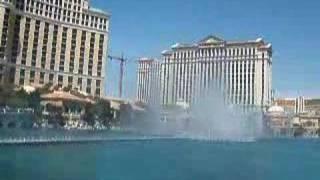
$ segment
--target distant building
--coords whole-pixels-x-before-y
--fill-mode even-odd
[[[137,85],[137,97],[138,101],[145,103],[152,104],[159,104],[160,102],[160,96],[161,82],[160,84],[161,78],[160,80],[161,74],[161,63],[156,60],[147,58],[143,58],[139,60],[138,64]]]
[[[305,130],[304,134],[307,135],[317,135],[319,130],[320,130],[320,115],[313,114],[309,113],[303,113],[298,115],[293,118],[297,125]]]
[[[109,14],[100,10],[94,9],[89,6],[89,0],[19,0],[0,0],[0,84],[10,83],[20,86],[41,86],[48,83],[62,87],[70,86],[94,96],[102,96],[104,92],[105,69],[108,45],[109,32]]]
[[[179,99],[192,104],[205,90],[211,87],[215,87],[221,89],[230,103],[241,105],[266,106],[271,104],[272,52],[272,47],[262,39],[243,41],[227,41],[215,36],[209,36],[195,44],[176,44],[172,46],[170,51],[165,51],[163,54],[164,59],[163,72],[164,85],[162,91],[163,104],[175,104]]]
[[[295,98],[279,98],[275,100],[275,104],[279,105],[279,106],[283,107],[286,112],[291,114],[295,114],[296,110],[295,108],[296,106]]]
[[[261,38],[255,40],[241,41],[227,41],[215,36],[209,36],[194,44],[176,44],[172,46],[170,50],[162,51],[163,59],[161,63],[161,81],[159,81],[161,87],[160,91],[161,105],[174,105],[178,102],[184,102],[190,104],[195,103],[200,96],[207,90],[211,88],[220,89],[224,95],[227,102],[239,105],[262,107],[271,105],[272,95],[272,48],[271,44],[267,43]],[[142,79],[138,77],[138,92],[142,92],[141,84],[148,82],[147,78]],[[137,74],[141,74],[141,69],[140,67]],[[141,94],[138,94],[138,99],[141,99]]]
[[[313,98],[309,98],[300,97],[296,98],[282,98],[284,99],[279,98],[275,100],[276,101],[274,102],[280,106],[284,107],[285,111],[292,114],[299,114],[308,113],[319,114],[320,116],[320,99]]]
[[[280,136],[281,135],[289,135],[291,131],[292,127],[292,124],[288,115],[285,111],[283,107],[276,105],[270,107],[265,114],[264,122],[267,129],[272,135]]]
[[[312,98],[314,99],[306,99],[305,102],[305,110],[306,112],[310,112],[316,114],[316,115],[320,115],[320,99]]]
[[[298,114],[305,112],[305,101],[304,97],[300,96],[297,98],[296,97],[295,104],[295,113]]]

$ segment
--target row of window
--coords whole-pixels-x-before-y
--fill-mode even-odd
[[[41,68],[45,68],[46,64],[46,61],[47,57],[46,57],[48,49],[49,41],[48,42],[49,34],[49,23],[46,22],[45,24],[44,31],[44,36],[42,42],[42,49],[41,64]]]
[[[37,55],[39,36],[40,26],[40,22],[38,19],[35,23],[34,37],[32,49],[31,65],[31,66],[35,67],[36,65]]]
[[[58,31],[58,25],[54,25],[53,35],[52,44],[51,57],[50,66],[50,70],[54,70],[55,68],[55,62],[57,49],[57,45]]]
[[[75,29],[73,29],[72,32],[71,48],[70,55],[69,71],[69,72],[73,72],[74,71],[75,59],[76,43],[77,34],[77,30]]]
[[[256,55],[256,48],[232,48],[234,49],[226,48],[216,48],[212,49],[201,49],[194,51],[177,51],[173,53],[172,57],[175,59],[183,59],[195,57],[215,57],[228,56],[233,57],[237,56],[244,57],[255,57]]]
[[[17,60],[17,57],[19,52],[20,44],[19,39],[20,41],[20,28],[21,16],[17,15],[15,19],[13,30],[13,35],[14,33],[12,46],[11,50],[12,49],[11,59],[11,63],[14,63],[15,64]]]
[[[87,32],[83,31],[81,37],[80,55],[79,62],[79,67],[78,72],[79,74],[83,74],[84,68],[84,59],[85,51],[86,37],[86,33]]]
[[[99,17],[95,15],[82,11],[82,9],[80,5],[74,4],[75,5],[64,3],[63,7],[62,4],[56,5],[50,4],[43,2],[32,0],[27,0],[26,9],[24,9],[28,12],[43,16],[57,20],[89,27],[98,29],[103,30],[107,30],[107,18],[105,17]],[[23,10],[20,5],[18,9],[19,9]]]
[[[43,16],[57,20],[89,27],[98,29],[103,30],[107,30],[107,17],[102,17],[83,11],[83,6],[80,0],[75,2],[73,1],[65,1],[64,5],[61,0],[57,0],[53,2],[53,0],[48,1],[48,0],[43,1],[31,0],[18,0],[14,1],[10,0],[0,0],[9,3],[14,3],[16,9],[23,11],[25,11],[42,16]]]
[[[88,32],[75,29],[70,30],[72,31],[71,39],[70,60],[68,66],[66,70],[67,64],[65,64],[66,60],[66,51],[68,39],[68,28],[63,26],[62,33],[62,37],[60,47],[60,53],[58,57],[60,58],[58,69],[61,73],[67,71],[72,73],[74,72],[76,60],[77,34],[81,32],[81,40],[79,56],[79,65],[77,73],[84,74],[85,70],[84,64],[85,60],[86,42]],[[34,37],[32,47],[31,66],[36,67],[37,58],[40,58],[41,68],[46,68],[46,62],[48,50],[49,43],[49,23],[45,22],[44,32],[44,36],[42,40],[42,50],[41,57],[37,57],[39,42],[40,21],[37,20],[35,23],[35,30],[32,36]],[[23,42],[21,64],[23,65],[27,65],[26,62],[28,51],[28,44],[31,39],[29,41],[30,33],[31,18],[26,18],[24,37]],[[54,24],[52,41],[51,58],[49,58],[50,70],[55,70],[55,64],[57,56],[58,38],[58,26]],[[97,48],[95,44],[96,38],[96,33],[91,33],[89,52],[88,67],[88,75],[93,76],[93,63],[95,59],[94,55],[96,51],[95,49]],[[97,71],[97,76],[102,76],[103,49],[104,47],[104,35],[100,34],[99,37],[99,42],[97,51],[98,55],[96,71]]]
[[[25,29],[24,36],[23,45],[22,54],[21,63],[22,65],[26,65],[27,54],[28,48],[29,37],[30,27],[31,20],[30,18],[26,18]]]
[[[169,76],[172,76],[174,85],[174,92],[172,95],[173,101],[177,101],[179,98],[183,98],[187,102],[191,101],[192,88],[192,84],[198,82],[201,89],[205,89],[211,86],[212,80],[214,80],[216,86],[226,89],[232,95],[246,93],[248,96],[236,98],[233,99],[235,104],[243,103],[242,100],[243,100],[248,104],[254,104],[254,98],[252,97],[254,93],[254,82],[255,66],[254,61],[249,61],[242,64],[238,63],[216,63],[215,67],[213,63],[209,64],[200,64],[198,67],[198,71],[194,63],[192,66],[188,66],[175,65],[169,70],[170,65],[168,64],[164,66],[164,78],[165,82],[164,84],[165,88],[164,94],[168,96],[169,90]],[[169,99],[164,96],[163,102],[165,102]],[[248,85],[250,88],[246,88]],[[203,81],[199,80],[202,79]]]
[[[22,55],[21,64],[26,65],[26,61],[28,52],[30,32],[31,19],[27,17],[26,19],[24,36],[23,37],[23,43],[21,46],[19,42],[20,36],[21,15],[16,15],[15,17],[14,26],[9,25],[10,13],[10,9],[7,8],[5,11],[3,24],[2,25],[2,30],[0,46],[0,58],[2,59],[7,55],[5,55],[7,47],[7,42],[9,34],[8,33],[10,27],[13,27],[13,33],[14,31],[12,46],[11,62],[16,63],[20,47],[22,49]],[[37,51],[38,51],[37,47],[40,41],[38,42],[40,32],[40,21],[36,19],[35,25],[34,34],[34,41],[32,45],[31,60],[31,66],[36,66]],[[44,68],[45,66],[46,54],[48,46],[49,28],[49,23],[45,22],[44,35],[42,43],[43,44],[42,51],[41,67]],[[104,36],[100,35],[99,47],[98,54],[98,76],[101,76],[102,65]],[[58,32],[57,26],[55,24],[54,29],[52,48],[53,46],[52,53],[52,59],[56,58],[55,57],[56,49],[57,44],[56,44]],[[90,45],[94,44],[95,37],[91,37]],[[73,30],[73,44],[74,42],[74,33],[76,33],[76,30]],[[50,69],[54,70],[54,65],[50,65]],[[92,50],[90,50],[91,57],[91,60],[93,56],[92,54]],[[95,36],[94,32],[92,35]]]
[[[78,77],[76,81],[77,83],[76,87],[73,86],[73,84],[74,76],[70,76],[56,75],[50,73],[49,76],[48,82],[45,81],[45,72],[40,72],[39,75],[39,82],[36,82],[42,85],[47,84],[45,83],[55,84],[54,79],[55,78],[57,78],[57,85],[61,87],[63,87],[63,82],[65,77],[66,78],[68,83],[68,86],[75,88],[77,87],[81,88],[79,90],[83,90],[85,89],[82,89],[83,85],[83,83],[87,83],[85,91],[89,94],[92,94],[92,79],[84,79],[80,77]],[[21,69],[20,72],[19,86],[20,85],[31,84],[35,83],[36,76],[36,71],[31,70],[29,73],[29,82],[26,82],[26,77],[27,73],[25,69]],[[94,93],[98,96],[100,95],[102,82],[101,80],[95,80],[96,88],[96,92]],[[15,72],[14,70],[13,73],[13,81],[14,83]]]
[[[8,34],[9,22],[10,11],[11,10],[7,9],[6,8],[3,21],[2,30],[1,38],[0,51],[0,59],[4,59],[7,47]]]

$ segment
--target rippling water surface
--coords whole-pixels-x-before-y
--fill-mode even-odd
[[[0,179],[11,180],[19,179],[30,180],[38,179],[67,180],[155,180],[175,179],[186,180],[238,179],[249,180],[272,180],[277,179],[286,180],[319,179],[320,155],[320,141],[316,140],[264,140],[253,142],[224,142],[189,140],[187,139],[167,139],[137,138],[137,139],[130,137],[126,141],[124,137],[120,140],[111,140],[103,142],[95,143],[39,145],[20,145],[0,146]]]

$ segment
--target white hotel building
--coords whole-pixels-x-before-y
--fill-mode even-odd
[[[156,104],[160,102],[161,86],[161,82],[160,84],[161,78],[161,63],[158,61],[154,59],[143,58],[139,60],[138,65],[137,86],[137,98],[139,101],[151,104]]]
[[[172,46],[171,50],[163,51],[163,60],[161,64],[160,80],[161,92],[160,96],[162,105],[178,104],[176,102],[184,102],[190,104],[195,103],[207,89],[212,88],[220,89],[226,100],[229,103],[248,106],[263,107],[271,104],[272,88],[272,46],[260,38],[256,40],[242,41],[226,41],[220,38],[213,36],[209,36],[195,44],[176,44]],[[138,94],[141,92],[138,85]],[[137,100],[142,100],[140,95]]]
[[[78,89],[94,96],[102,96],[104,92],[105,68],[107,53],[109,25],[109,15],[105,12],[90,7],[89,0],[0,0],[0,83],[10,83],[19,86],[41,86],[48,83],[62,87],[70,86],[75,89]]]

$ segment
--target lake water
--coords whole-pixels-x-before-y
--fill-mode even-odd
[[[320,141],[316,140],[263,140],[255,142],[248,142],[238,143],[190,140],[186,139],[132,139],[110,140],[104,142],[94,143],[73,144],[0,146],[0,179],[7,180],[32,180],[37,179],[42,180],[46,179],[55,180],[165,180],[169,179],[176,180],[211,180],[215,179],[234,180],[287,180],[320,180],[319,170],[320,166]]]

